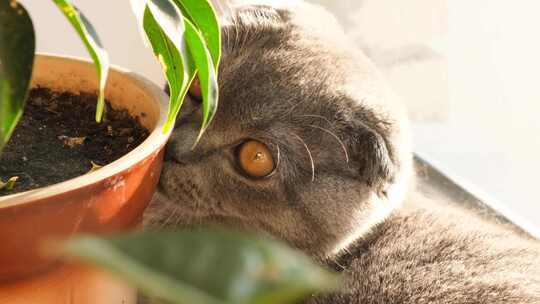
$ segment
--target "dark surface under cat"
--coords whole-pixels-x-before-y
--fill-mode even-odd
[[[10,141],[4,150],[0,158],[0,179],[5,180],[13,176],[19,177],[12,191],[0,190],[0,196],[12,194],[53,184],[85,174],[92,169],[93,163],[101,166],[111,163],[137,147],[148,135],[148,131],[142,127],[138,121],[130,116],[126,110],[115,110],[107,103],[106,113],[103,123],[97,123],[94,118],[96,107],[97,95],[86,93],[75,94],[68,92],[54,92],[45,88],[31,89],[26,105],[25,112]]]

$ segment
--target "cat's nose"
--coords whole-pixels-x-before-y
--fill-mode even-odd
[[[199,124],[196,122],[189,122],[187,123],[183,123],[177,126],[171,135],[166,147],[165,160],[170,161],[174,161],[184,164],[188,162],[194,157],[195,153],[193,153],[192,148],[194,145],[198,135],[199,129]]]

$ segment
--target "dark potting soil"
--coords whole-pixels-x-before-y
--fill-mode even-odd
[[[101,124],[95,121],[96,95],[87,93],[75,94],[67,92],[55,92],[45,88],[35,88],[30,91],[25,108],[24,114],[0,157],[0,180],[5,181],[11,177],[19,177],[12,191],[0,190],[0,196],[6,195],[33,189],[61,182],[88,173],[93,167],[92,163],[101,166],[111,163],[129,152],[142,143],[149,133],[138,121],[130,116],[126,110],[114,110],[107,102],[106,113]]]

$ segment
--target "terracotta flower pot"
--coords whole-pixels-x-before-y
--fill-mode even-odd
[[[111,68],[106,91],[107,98],[114,105],[126,109],[134,116],[138,116],[142,124],[151,131],[150,135],[141,145],[125,156],[95,172],[54,185],[18,194],[0,197],[0,303],[38,303],[42,304],[53,303],[129,303],[134,301],[134,291],[118,283],[102,273],[85,268],[66,265],[41,255],[40,248],[45,240],[67,238],[77,233],[105,234],[135,227],[140,223],[143,211],[151,199],[159,178],[164,146],[170,134],[163,134],[162,127],[165,121],[167,98],[160,88],[139,76],[118,68]],[[91,63],[78,59],[39,54],[36,59],[32,86],[42,86],[57,90],[95,92],[97,87],[95,68]]]

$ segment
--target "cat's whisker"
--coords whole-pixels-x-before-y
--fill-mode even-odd
[[[230,41],[232,37],[231,31],[230,29],[226,31],[227,35],[227,47],[230,47],[231,45],[231,41]]]
[[[222,28],[222,37],[223,41],[227,41],[226,42],[224,45],[225,47],[230,45],[229,36],[230,36],[229,31],[227,28]]]
[[[294,133],[291,134],[298,139],[303,145],[306,149],[311,163],[312,175],[312,182],[316,181],[315,180],[315,163],[311,152],[309,148],[305,142],[301,137]]]
[[[235,37],[232,44],[230,44],[230,49],[233,50],[237,49],[237,43],[239,39],[239,30],[237,25],[237,21],[235,17],[232,21],[233,25],[234,33]]]
[[[318,126],[312,125],[308,125],[309,127],[318,129],[324,132],[325,132],[337,140],[341,147],[345,155],[346,161],[346,163],[349,163],[350,160],[348,152],[346,146],[340,138],[333,132],[325,128]]]
[[[195,199],[194,221],[196,221],[198,227],[201,227],[203,223],[203,219],[202,214],[203,216],[204,212],[201,212],[201,206],[200,201],[199,199]]]
[[[161,222],[161,227],[159,228],[166,228],[169,224],[173,218],[173,216],[174,216],[176,212],[173,210],[166,219],[165,221]]]
[[[240,48],[244,49],[244,48],[249,40],[251,28],[250,27],[246,27],[242,38],[243,38],[241,44],[240,43]]]
[[[295,109],[300,106],[304,104],[303,103],[302,101],[293,103],[288,100],[285,101],[291,105],[291,107],[287,110],[289,111],[285,111],[282,116],[291,116],[295,113]]]
[[[182,217],[180,212],[175,212],[176,215],[174,219],[174,224],[175,226],[179,226],[182,222],[183,217]]]
[[[341,269],[339,270],[342,271],[346,269],[346,267],[340,263],[340,262],[337,258],[335,259],[330,259],[330,262],[334,264]]]

